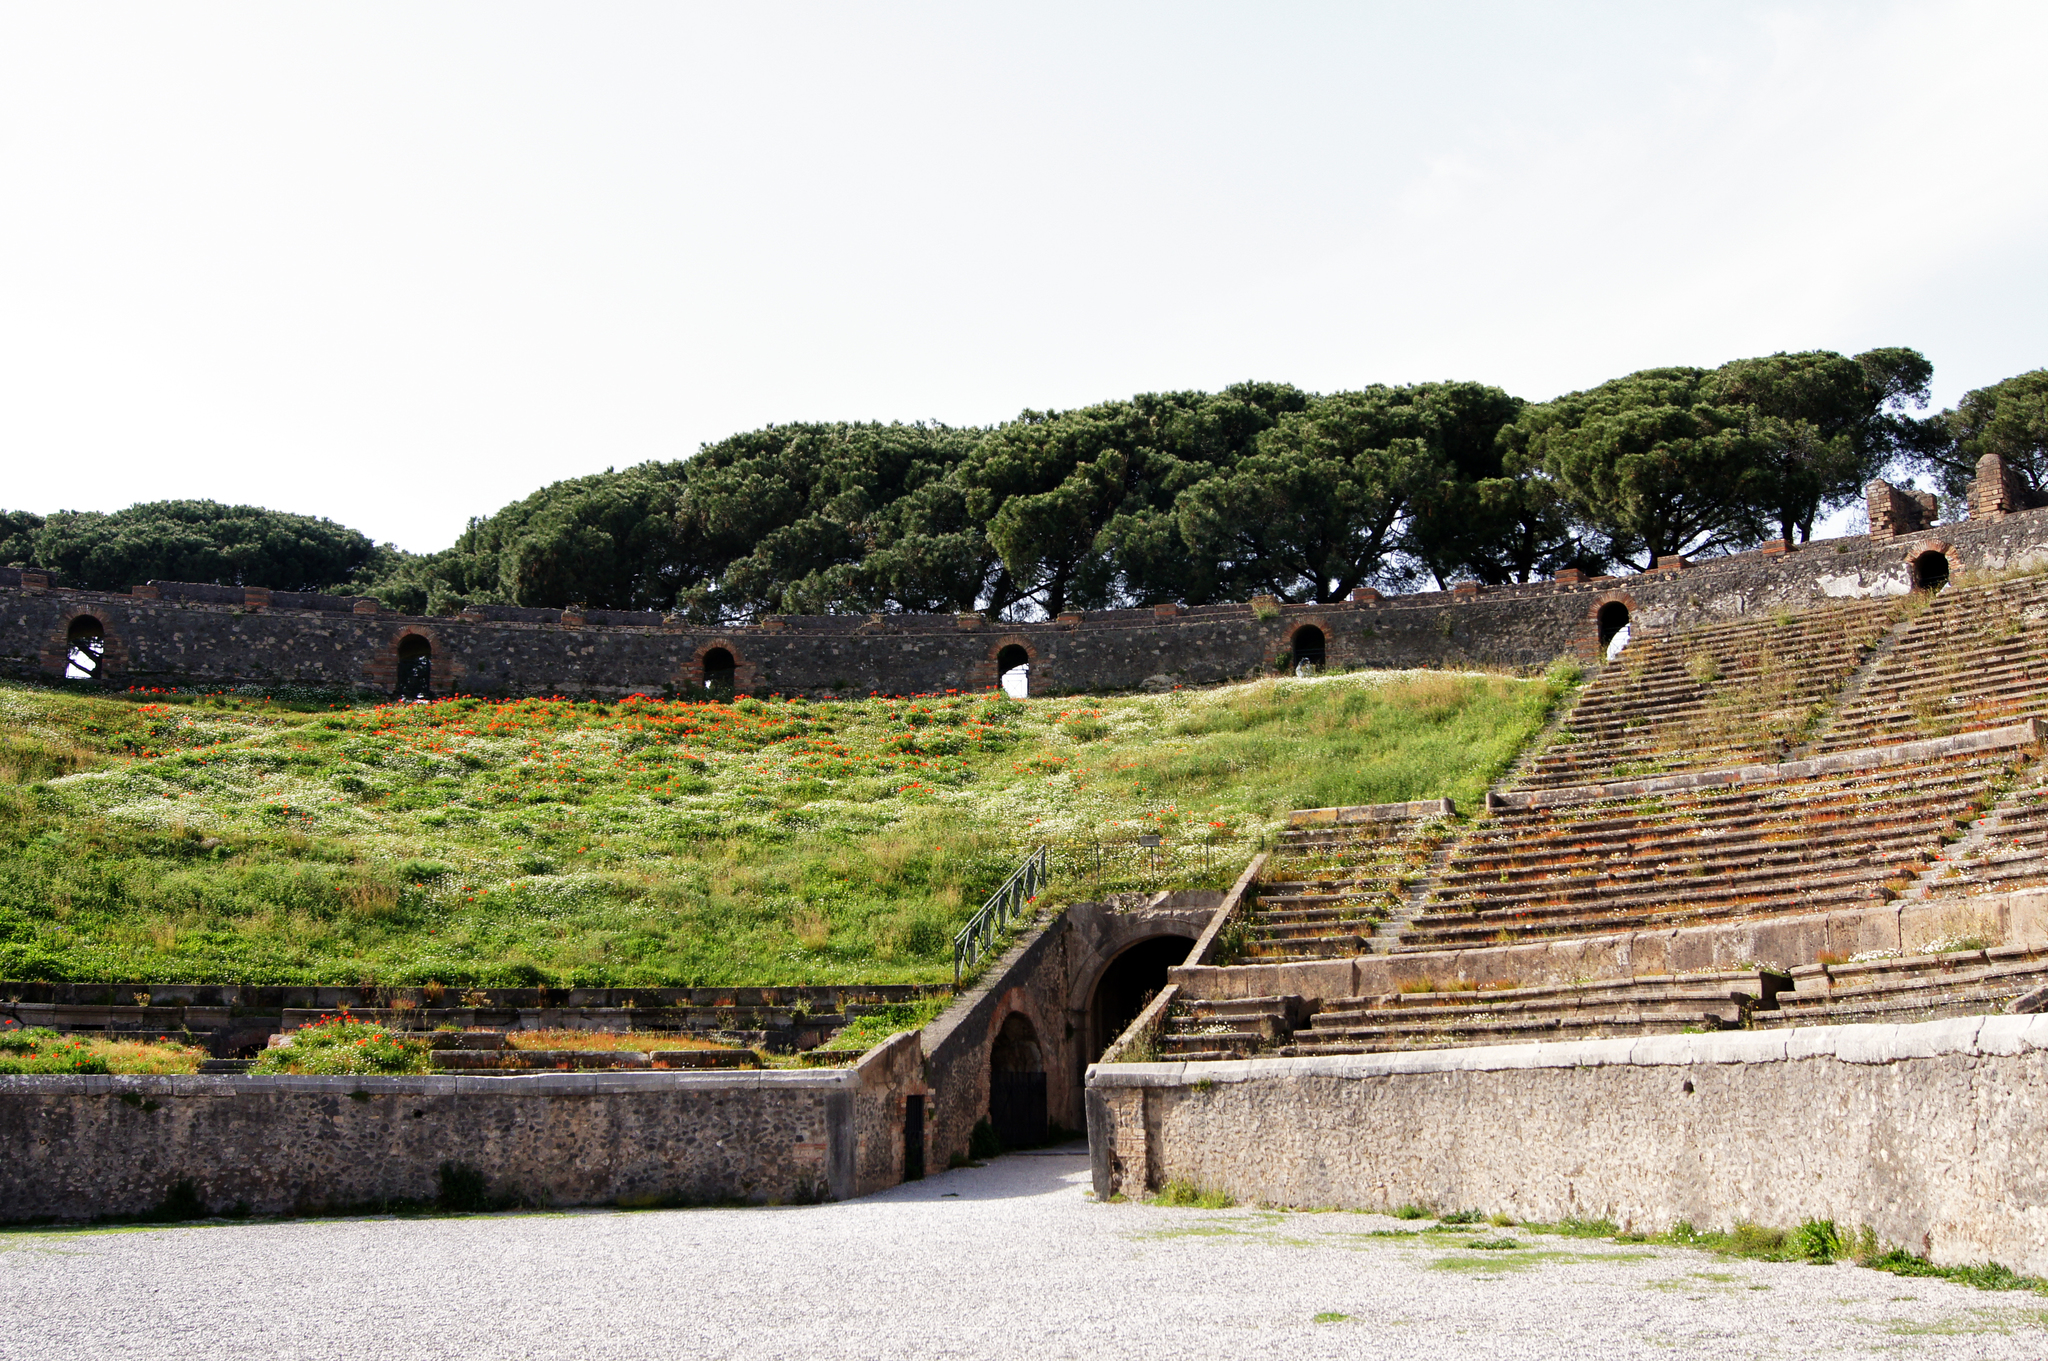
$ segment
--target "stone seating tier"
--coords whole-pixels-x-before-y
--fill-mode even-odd
[[[1276,1053],[1285,1056],[1351,1054],[1535,1040],[1558,1040],[1743,1028],[1752,1013],[1791,981],[1780,975],[1744,971],[1688,976],[1654,976],[1583,985],[1465,991],[1401,993],[1328,1003]]]
[[[1960,753],[1926,762],[1781,782],[1757,781],[1626,801],[1507,808],[1453,849],[1446,868],[1432,880],[1429,905],[1412,919],[1396,949],[1429,950],[1546,936],[1611,932],[1720,918],[1776,915],[1889,896],[1919,873],[1991,800],[1996,786],[2010,775],[2022,754],[2011,749]]]
[[[1259,962],[1338,957],[1359,954],[1381,923],[1402,907],[1413,885],[1427,872],[1448,829],[1435,820],[1434,805],[1382,806],[1409,815],[1343,823],[1311,823],[1287,828],[1261,882],[1255,888],[1244,955]]]
[[[1281,1044],[1312,1016],[1314,1006],[1298,995],[1191,1001],[1177,1004],[1170,1010],[1160,1042],[1161,1058],[1196,1061],[1248,1056]]]
[[[1535,757],[1520,785],[1526,788],[1569,786],[1623,777],[1646,770],[1696,769],[1778,757],[1806,714],[1833,697],[1864,661],[1895,615],[1895,601],[1862,601],[1807,613],[1701,627],[1635,642],[1588,684],[1554,741]]]
[[[1792,969],[1793,989],[1779,994],[1775,1011],[1757,1012],[1752,1023],[1758,1026],[1912,1022],[2005,1011],[2018,999],[2048,984],[2048,944],[2023,944],[1851,963],[1820,963]]]
[[[2048,694],[2041,682],[2048,673],[2048,577],[2031,576],[1977,586],[1952,586],[1935,596],[1922,613],[1903,627],[1889,652],[1872,669],[1855,696],[1822,735],[1819,749],[1831,751],[1997,726],[2021,717],[2048,713]]]

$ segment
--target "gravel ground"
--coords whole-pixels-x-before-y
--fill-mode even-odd
[[[1501,1231],[1425,1232],[1385,1216],[1194,1210],[1091,1202],[1085,1155],[1067,1151],[1012,1156],[846,1204],[787,1209],[545,1213],[0,1233],[0,1358],[384,1358],[428,1353],[474,1361],[503,1357],[743,1359],[1090,1356],[1208,1358],[1422,1355],[1445,1358],[1887,1355],[2034,1359],[2048,1353],[2048,1300],[1838,1266],[1750,1263],[1700,1253]],[[1482,1251],[1461,1244],[1505,1236],[1528,1247]]]

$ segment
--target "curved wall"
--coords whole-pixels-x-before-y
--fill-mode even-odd
[[[1330,666],[1543,665],[1562,653],[1597,656],[1599,609],[1621,601],[1637,635],[1764,610],[1809,608],[1833,598],[1902,594],[1912,588],[1915,558],[1942,551],[1954,572],[1998,570],[2048,560],[2048,508],[1941,526],[1920,533],[1820,541],[1789,551],[1758,551],[1621,578],[1569,580],[1310,605],[1251,604],[1095,612],[1030,624],[993,624],[976,616],[774,616],[757,625],[712,630],[650,613],[485,608],[450,617],[414,618],[380,612],[375,601],[160,582],[124,594],[53,589],[36,573],[0,568],[0,675],[61,678],[73,623],[90,615],[105,631],[103,678],[111,686],[289,684],[395,692],[405,639],[422,638],[431,650],[431,692],[607,698],[700,690],[706,654],[723,647],[735,658],[737,689],[762,694],[906,694],[993,687],[999,651],[1014,643],[1028,652],[1033,694],[1129,690],[1162,675],[1179,684],[1208,684],[1269,671],[1304,625],[1321,629]]]

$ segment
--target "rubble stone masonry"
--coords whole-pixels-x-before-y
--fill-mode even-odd
[[[1597,655],[1601,607],[1619,601],[1636,636],[1763,611],[1808,609],[1832,599],[1904,594],[1917,582],[1915,560],[1932,551],[1946,556],[1951,572],[1994,571],[2048,560],[2048,509],[2008,511],[1922,530],[1827,540],[1667,566],[1624,578],[1583,578],[1382,598],[1371,592],[1333,604],[1172,606],[1063,615],[1056,621],[1016,624],[952,615],[770,617],[749,626],[709,628],[650,613],[485,607],[451,617],[415,618],[383,613],[374,601],[242,588],[152,582],[125,594],[58,589],[37,572],[0,568],[0,675],[61,678],[73,629],[98,627],[106,639],[103,683],[114,685],[294,685],[394,693],[401,647],[415,637],[430,648],[432,693],[587,697],[702,693],[706,655],[721,647],[733,656],[740,691],[818,696],[919,693],[992,687],[1004,648],[1022,648],[1036,694],[1131,690],[1160,675],[1185,685],[1211,684],[1269,671],[1291,654],[1304,627],[1323,632],[1327,665],[1384,668],[1486,664],[1534,668],[1562,654]]]

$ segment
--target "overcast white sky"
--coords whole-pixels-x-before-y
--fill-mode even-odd
[[[0,23],[0,505],[49,512],[193,495],[326,515],[417,551],[445,546],[465,522],[556,478],[693,452],[703,442],[771,422],[839,418],[977,423],[1145,391],[1277,378],[1318,390],[1443,378],[1482,379],[1536,400],[1640,368],[1794,349],[1916,345],[1936,363],[1937,400],[2048,363],[2048,5],[2030,4],[797,5],[511,4],[6,4]]]

